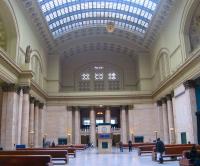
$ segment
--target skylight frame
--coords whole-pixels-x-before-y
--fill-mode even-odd
[[[56,38],[68,32],[86,27],[105,26],[109,22],[114,22],[117,29],[118,28],[128,30],[128,31],[141,33],[143,35],[145,34],[148,28],[154,14],[159,4],[160,0],[38,0],[38,3],[47,22],[49,29],[52,33],[53,37]]]

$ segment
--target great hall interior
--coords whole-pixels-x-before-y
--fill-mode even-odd
[[[116,148],[120,140],[125,146],[130,139],[133,144],[142,143],[153,143],[158,137],[166,144],[200,144],[200,0],[194,0],[0,0],[0,129],[0,147],[7,151],[14,151],[17,145],[23,145],[27,148],[43,148],[45,143],[55,142],[56,146],[62,144],[74,146],[91,144],[94,148],[98,147],[98,133],[97,126],[104,124],[110,124],[112,136],[112,146]]]

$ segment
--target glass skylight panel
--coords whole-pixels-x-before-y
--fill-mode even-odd
[[[147,31],[149,24],[151,21],[157,7],[160,1],[161,0],[120,0],[116,1],[112,0],[82,0],[80,1],[76,0],[38,0],[38,4],[39,4],[42,12],[52,34],[56,38],[72,30],[83,28],[86,26],[106,26],[107,23],[111,21],[114,22],[116,28],[126,29],[126,30],[135,32],[136,31],[143,34]]]

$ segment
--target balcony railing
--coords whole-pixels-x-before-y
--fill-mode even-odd
[[[90,135],[90,128],[83,128],[85,129],[81,129],[81,135]],[[120,134],[121,129],[119,128],[111,128],[111,132],[114,134]],[[97,134],[98,130],[96,127],[96,132]]]

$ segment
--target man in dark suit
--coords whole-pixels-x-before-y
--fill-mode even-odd
[[[163,154],[165,150],[165,146],[164,143],[159,139],[161,138],[158,138],[156,144],[156,152],[158,152],[160,154],[159,159],[159,163],[161,163],[162,165],[163,161]]]

